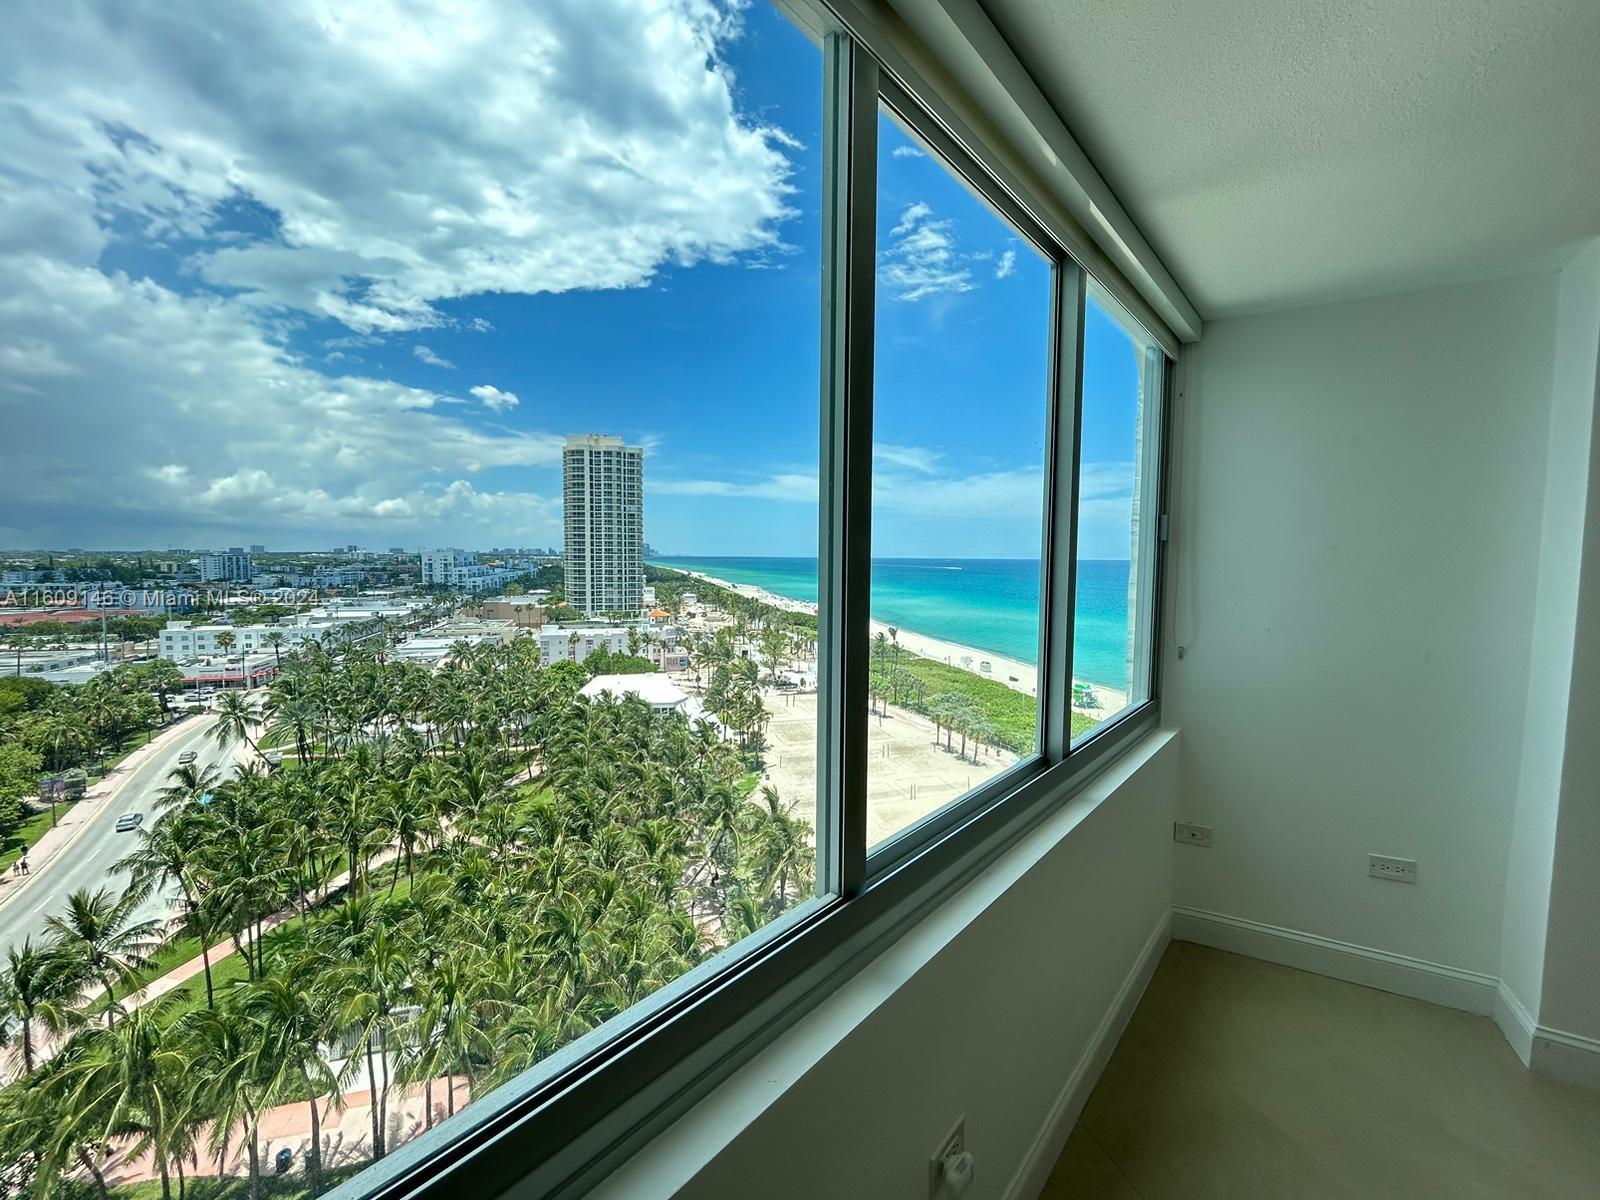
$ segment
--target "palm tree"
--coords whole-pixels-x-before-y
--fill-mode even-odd
[[[68,959],[52,947],[35,946],[31,938],[25,938],[21,945],[8,947],[4,974],[0,981],[0,1038],[10,1039],[14,1027],[20,1046],[24,1074],[31,1074],[34,1068],[33,1037],[35,1026],[42,1022],[49,1031],[58,1033],[66,1027],[72,1015],[70,1008],[74,983]]]
[[[225,748],[235,741],[242,739],[248,743],[252,751],[260,758],[261,752],[257,743],[250,735],[250,731],[261,724],[261,716],[254,704],[239,691],[230,691],[221,698],[217,708],[217,722],[212,733],[213,741],[219,749]]]
[[[170,1171],[181,1136],[191,1074],[187,1056],[169,1015],[170,1005],[165,998],[134,1009],[119,1026],[90,1027],[77,1034],[63,1051],[61,1069],[50,1076],[46,1085],[61,1118],[57,1141],[74,1146],[105,1143],[115,1137],[132,1135],[131,1154],[149,1148],[160,1175],[163,1200],[170,1200]]]
[[[69,961],[79,978],[92,979],[103,987],[107,1029],[115,1024],[114,988],[117,977],[127,978],[147,963],[146,952],[154,943],[159,932],[159,921],[133,921],[133,914],[139,900],[136,894],[117,898],[106,888],[93,893],[81,888],[69,896],[65,913],[48,919],[47,926],[53,936],[52,945]]]
[[[241,1013],[206,1009],[187,1014],[178,1021],[188,1056],[188,1067],[194,1082],[195,1100],[212,1120],[211,1148],[218,1153],[218,1176],[226,1175],[227,1146],[235,1127],[243,1126],[251,1198],[261,1194],[261,1170],[258,1127],[262,1111],[271,1100],[265,1065],[269,1060],[261,1053],[264,1030]]]
[[[262,1069],[268,1103],[302,1099],[309,1105],[312,1148],[308,1163],[313,1197],[323,1189],[320,1098],[332,1095],[336,1101],[338,1084],[324,1057],[323,1044],[331,1032],[329,995],[322,981],[324,961],[310,956],[295,960],[244,991],[239,1010],[253,1025],[254,1054]]]
[[[388,926],[386,918],[370,896],[346,901],[344,917],[328,923],[341,965],[329,972],[327,984],[334,999],[337,1027],[353,1037],[358,1054],[352,1054],[346,1071],[353,1077],[364,1057],[369,1091],[373,1158],[380,1159],[387,1153],[385,1134],[388,1095],[391,1084],[390,1052],[394,1049],[395,1016],[408,989],[409,974],[402,948]]]
[[[204,853],[208,823],[194,809],[177,809],[165,813],[142,835],[136,848],[116,865],[116,869],[130,873],[129,891],[143,899],[154,889],[175,882],[181,891],[183,923],[199,937],[206,986],[207,1008],[214,1007],[214,989],[209,952],[212,930],[207,918],[210,914],[196,869],[198,858]]]

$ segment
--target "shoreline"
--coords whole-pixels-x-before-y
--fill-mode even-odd
[[[961,669],[1036,697],[1038,670],[1033,664],[897,626],[897,644],[915,655]],[[680,567],[661,567],[786,611],[818,616],[818,605],[785,597],[754,584],[738,584],[703,572]],[[1089,714],[1113,715],[1127,705],[1126,692],[1100,684],[1074,678],[1073,684],[1085,683],[1094,690],[1101,703],[1096,709],[1074,709]],[[869,636],[888,635],[889,623],[870,617]],[[987,671],[981,670],[984,663],[991,668]]]

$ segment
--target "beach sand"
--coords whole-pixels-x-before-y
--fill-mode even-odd
[[[1000,655],[929,636],[899,626],[896,637],[900,646],[919,656],[967,670],[979,676],[992,679],[1030,695],[1037,696],[1038,669],[1034,665]],[[670,568],[681,573],[783,610],[817,615],[817,605],[781,596],[754,585],[738,584],[700,572]],[[1120,711],[1127,705],[1126,693],[1098,684],[1092,684],[1099,705],[1093,709],[1078,709],[1092,716],[1104,718]],[[888,624],[873,619],[870,623],[870,635],[888,634]]]

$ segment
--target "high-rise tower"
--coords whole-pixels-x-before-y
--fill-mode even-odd
[[[568,436],[564,452],[565,589],[568,603],[591,615],[615,611],[637,614],[643,602],[642,447],[625,445],[620,437],[590,434]]]

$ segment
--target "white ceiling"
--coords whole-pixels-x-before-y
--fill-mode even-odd
[[[1466,281],[1560,265],[1584,237],[1600,235],[1600,0],[1223,0],[1187,4],[1161,0],[981,0],[992,19],[1203,316],[1209,318]]]

